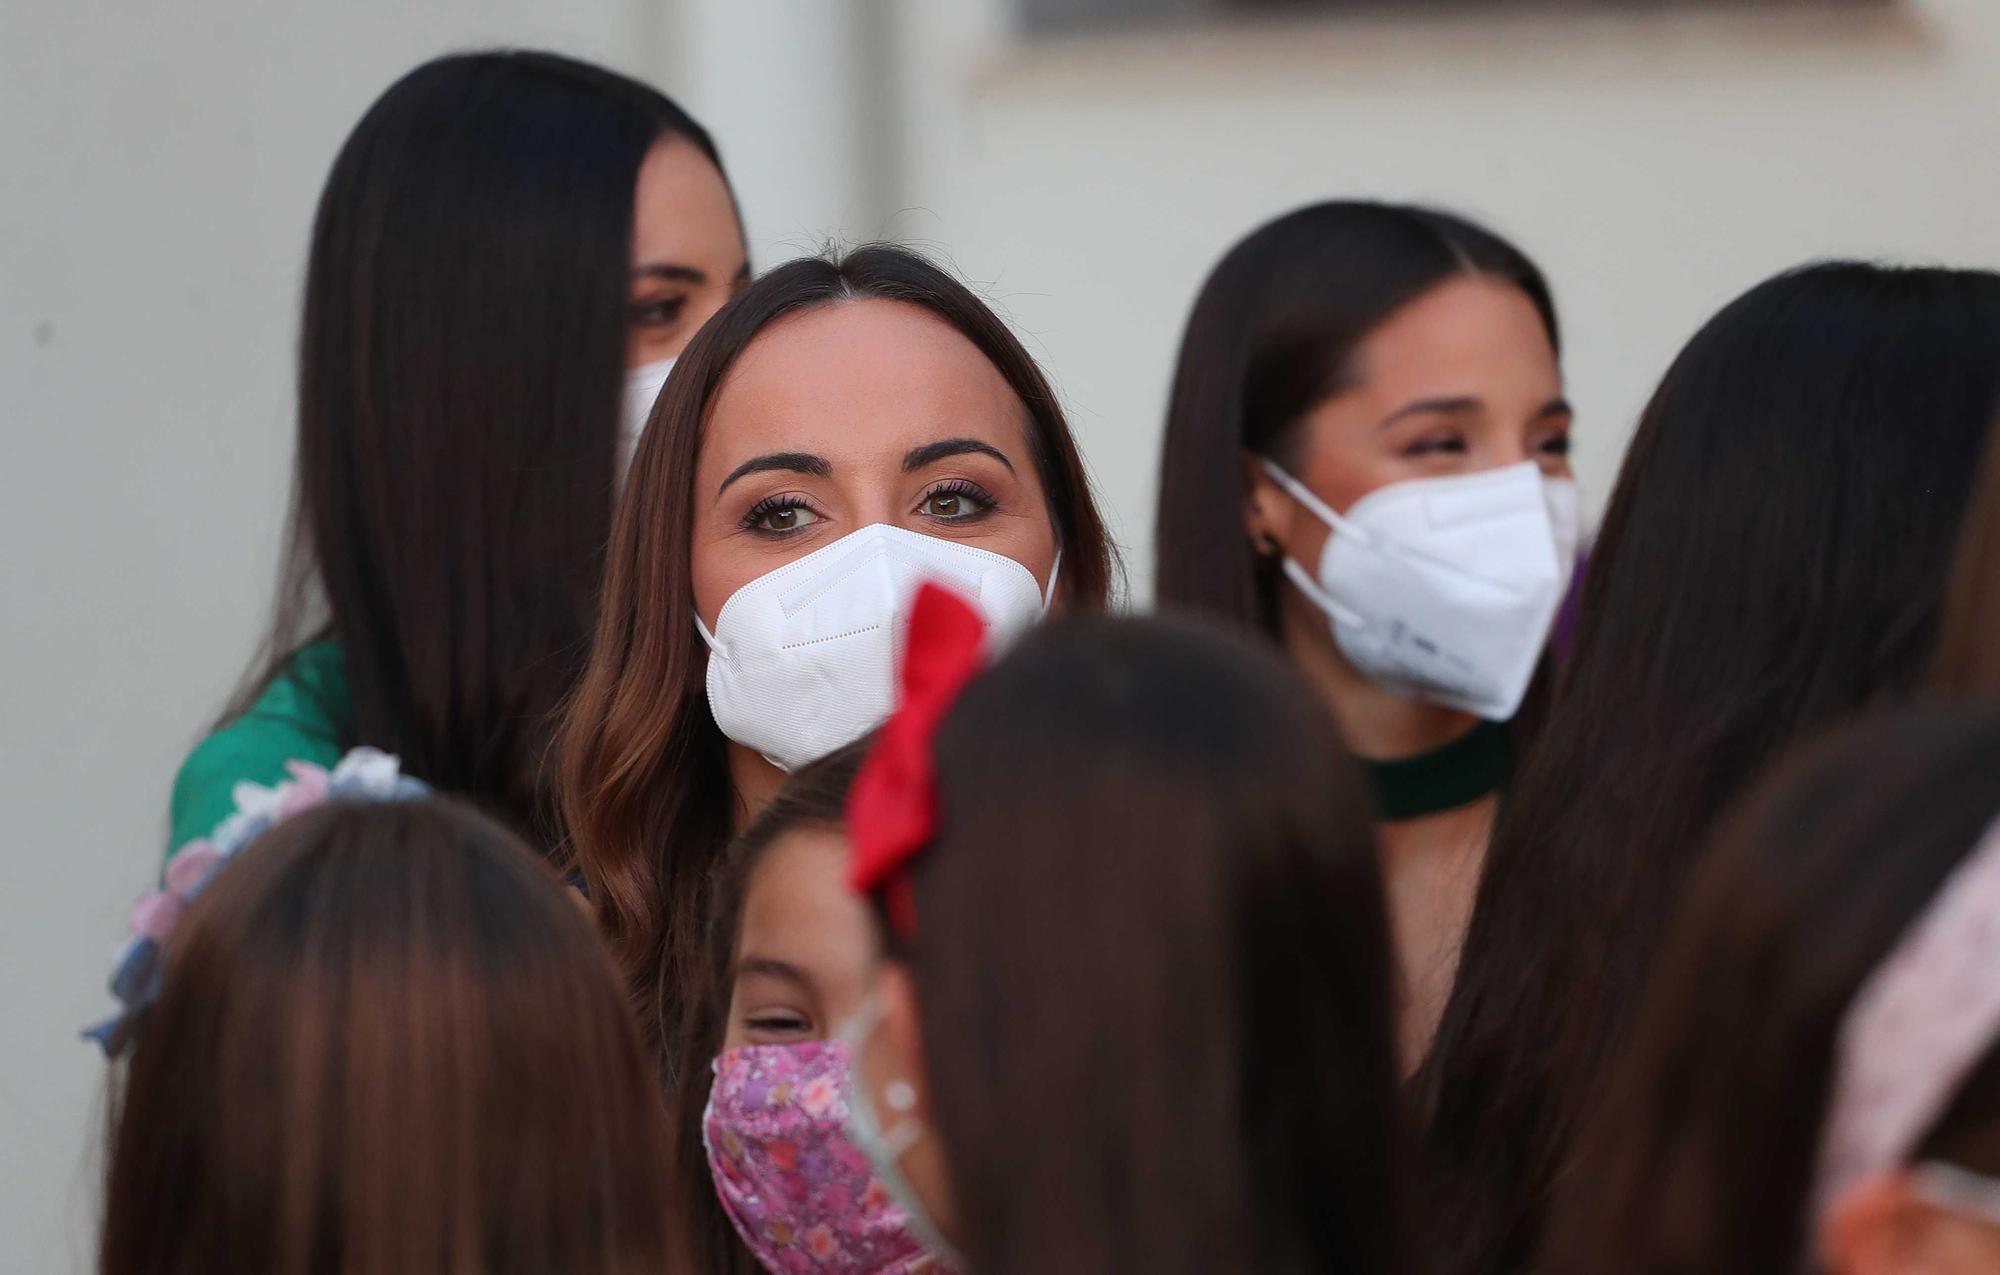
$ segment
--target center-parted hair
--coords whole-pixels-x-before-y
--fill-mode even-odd
[[[1908,696],[1926,677],[1936,647],[1944,583],[1974,470],[2000,403],[2000,275],[1835,262],[1792,271],[1757,286],[1715,315],[1678,356],[1644,413],[1610,502],[1585,586],[1575,644],[1550,714],[1495,833],[1461,959],[1460,975],[1423,1074],[1429,1211],[1449,1275],[1518,1269],[1534,1251],[1559,1167],[1629,1020],[1691,860],[1720,811],[1796,740],[1867,705]]]
[[[853,300],[887,300],[920,307],[961,333],[992,363],[1022,404],[1024,428],[1061,550],[1060,604],[1089,611],[1102,607],[1112,584],[1113,553],[1057,396],[1025,348],[993,311],[951,274],[905,248],[873,244],[837,258],[803,258],[773,269],[724,307],[688,345],[659,397],[635,457],[614,528],[596,637],[560,741],[562,798],[575,853],[604,931],[629,977],[640,1019],[670,1085],[676,1078],[681,1023],[702,965],[704,884],[729,839],[736,804],[724,744],[705,699],[706,652],[695,629],[691,549],[695,464],[713,402],[731,367],[756,337],[785,316]]]
[[[233,857],[191,905],[168,942],[165,977],[115,1095],[100,1269],[104,1275],[192,1275],[236,1270],[271,1275],[654,1275],[667,1268],[667,1135],[655,1071],[640,1045],[620,979],[577,902],[519,840],[486,818],[447,800],[374,804],[338,802],[290,818]]]
[[[1318,403],[1352,386],[1359,347],[1392,315],[1444,283],[1475,274],[1516,286],[1537,309],[1553,349],[1561,348],[1554,304],[1543,275],[1520,250],[1491,232],[1452,214],[1417,206],[1340,201],[1306,206],[1264,225],[1234,246],[1205,280],[1185,329],[1172,385],[1163,450],[1156,538],[1158,599],[1163,607],[1191,610],[1251,629],[1275,632],[1276,601],[1282,580],[1275,561],[1258,557],[1245,532],[1246,461],[1250,456],[1266,456],[1299,473],[1298,426]]]
[[[1365,788],[1320,700],[1274,653],[1196,622],[1092,618],[1054,619],[968,685],[934,741],[941,828],[912,866],[916,933],[893,944],[915,977],[936,1135],[941,1139],[969,1263],[984,1275],[1036,1272],[1402,1272],[1405,1240],[1388,928]]]

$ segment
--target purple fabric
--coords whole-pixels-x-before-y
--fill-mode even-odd
[[[718,1195],[745,1243],[768,1270],[784,1275],[826,1272],[838,1275],[949,1275],[949,1268],[933,1257],[909,1231],[905,1216],[846,1133],[846,1078],[850,1055],[846,1043],[836,1040],[737,1049],[719,1056],[702,1130]]]
[[[1550,649],[1556,664],[1565,664],[1570,656],[1585,578],[1591,555],[1591,547],[1586,545],[1580,548],[1568,588],[1558,611],[1551,636]]]

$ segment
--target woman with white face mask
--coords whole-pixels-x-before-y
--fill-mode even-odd
[[[1195,611],[1276,638],[1323,696],[1372,781],[1405,990],[1402,1034],[1406,1063],[1419,1058],[1448,993],[1486,842],[1512,770],[1513,730],[1571,576],[1579,538],[1577,497],[1567,458],[1572,411],[1564,399],[1554,307],[1540,271],[1514,247],[1467,221],[1423,208],[1331,202],[1304,208],[1264,226],[1234,247],[1206,281],[1187,326],[1169,410],[1158,516],[1158,596],[1161,607]]]
[[[804,259],[775,269],[726,307],[684,352],[640,442],[614,528],[596,639],[561,740],[563,807],[592,904],[631,981],[640,1017],[671,1084],[679,1025],[701,957],[700,920],[708,878],[723,848],[774,795],[786,772],[856,739],[890,711],[900,619],[920,582],[939,580],[970,599],[1000,641],[1033,624],[1049,606],[1094,609],[1104,604],[1113,568],[1110,549],[1076,449],[1049,385],[1008,328],[961,283],[909,251],[874,245],[836,260]]]
[[[594,614],[618,478],[669,359],[742,282],[747,260],[733,197],[709,134],[662,94],[623,75],[552,54],[518,51],[446,56],[412,70],[372,104],[335,159],[314,222],[300,337],[295,495],[284,572],[265,653],[239,700],[185,762],[173,787],[170,854],[232,813],[237,784],[282,781],[292,760],[330,766],[356,744],[383,748],[437,789],[470,798],[545,850],[561,841],[548,744],[557,707],[572,689]]]

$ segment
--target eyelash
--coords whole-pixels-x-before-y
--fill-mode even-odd
[[[964,479],[952,479],[938,484],[927,490],[919,500],[917,505],[919,512],[933,500],[942,496],[955,496],[970,501],[975,508],[971,512],[955,516],[927,515],[942,522],[963,523],[975,520],[992,511],[998,503],[989,492],[974,482]]]
[[[632,323],[639,326],[668,326],[679,321],[688,299],[682,296],[649,299],[632,302],[630,311]]]
[[[1404,456],[1413,458],[1449,452],[1458,453],[1466,450],[1464,438],[1454,435],[1446,437],[1434,437],[1421,439],[1407,446],[1403,451]]]
[[[1451,453],[1456,454],[1466,450],[1465,441],[1456,435],[1444,438],[1433,438],[1420,440],[1407,446],[1401,454],[1406,457],[1417,458],[1434,454]],[[1566,433],[1550,437],[1537,446],[1536,451],[1542,454],[1556,456],[1566,456],[1570,454],[1571,446],[1570,436]]]
[[[808,502],[795,495],[773,495],[760,500],[747,511],[741,523],[745,530],[763,536],[779,538],[797,534],[803,527],[783,530],[759,526],[760,521],[774,514],[801,509],[817,513]]]
[[[970,502],[975,508],[958,516],[926,515],[941,523],[962,524],[977,520],[997,507],[997,502],[988,491],[976,483],[965,479],[950,479],[928,488],[916,503],[918,512],[938,497],[954,496]],[[767,537],[780,538],[797,534],[806,528],[779,529],[758,525],[773,515],[792,510],[806,510],[818,514],[809,503],[797,495],[780,495],[767,496],[747,510],[741,522],[744,530]]]
[[[802,1014],[770,1014],[749,1016],[745,1021],[745,1026],[753,1030],[776,1033],[781,1032],[809,1032],[812,1026],[809,1020]]]

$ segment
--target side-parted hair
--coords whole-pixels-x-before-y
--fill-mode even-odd
[[[1452,997],[1419,1081],[1425,1110],[1427,1211],[1446,1246],[1445,1275],[1518,1270],[1534,1251],[1558,1168],[1627,1026],[1690,862],[1720,811],[1796,740],[1867,705],[1907,697],[1926,676],[1935,650],[1945,575],[1975,466],[2000,401],[2000,275],[1830,262],[1779,275],[1726,306],[1682,350],[1645,411],[1611,499],[1584,591],[1576,639],[1553,708],[1490,846]]]
[[[1934,686],[1940,693],[2000,702],[2000,429],[1995,430],[1965,522],[1947,597]]]
[[[189,908],[170,939],[161,994],[145,1021],[121,1083],[115,1081],[100,1271],[105,1275],[254,1271],[280,1275],[398,1275],[417,1271],[475,1275],[648,1275],[666,1269],[668,1138],[655,1072],[639,1043],[619,977],[581,908],[526,846],[491,820],[449,800],[379,804],[336,803],[290,818],[232,859]]]
[[[776,321],[802,311],[858,300],[888,300],[923,308],[971,341],[997,369],[1022,404],[1023,424],[1062,554],[1061,599],[1069,609],[1099,610],[1110,592],[1114,558],[1081,461],[1054,391],[1018,339],[984,302],[944,270],[905,248],[871,244],[838,257],[798,259],[770,271],[724,307],[688,345],[660,395],[637,451],[614,527],[596,636],[561,739],[561,788],[576,861],[587,879],[602,928],[629,978],[642,1026],[673,1083],[681,1017],[701,963],[703,885],[729,839],[736,800],[727,768],[725,742],[713,721],[702,689],[707,655],[695,628],[691,556],[693,471],[717,389],[748,345]]]
[[[635,179],[647,151],[665,136],[684,138],[721,167],[709,135],[669,99],[640,82],[551,53],[502,51],[445,56],[409,72],[373,104],[340,150],[317,207],[307,271],[299,351],[298,436],[293,502],[272,629],[254,677],[227,716],[243,710],[306,640],[337,638],[352,699],[355,740],[391,752],[432,786],[474,801],[547,849],[558,837],[549,752],[556,709],[579,675],[594,617],[613,505],[625,363]]]
[[[1365,785],[1319,700],[1276,654],[1250,640],[1192,620],[1054,619],[968,685],[935,737],[940,831],[911,867],[917,927],[889,947],[914,975],[936,1133],[944,1149],[969,1266],[985,1275],[1054,1271],[1255,1272],[1392,1275],[1407,1269],[1389,935]]]
[[[1392,315],[1445,282],[1470,275],[1492,277],[1520,288],[1541,316],[1552,348],[1561,348],[1554,303],[1540,270],[1513,245],[1467,220],[1424,207],[1345,201],[1309,205],[1268,223],[1235,245],[1207,277],[1187,323],[1172,386],[1163,451],[1157,523],[1157,595],[1162,608],[1190,610],[1249,629],[1274,633],[1280,574],[1250,544],[1244,521],[1246,456],[1259,455],[1296,467],[1299,425],[1315,406],[1352,384],[1359,346]]]
[[[1631,1049],[1613,1071],[1605,1101],[1588,1123],[1552,1218],[1546,1275],[1682,1275],[1758,1275],[1807,1269],[1811,1248],[1810,1192],[1834,1089],[1837,1043],[1844,1019],[1859,991],[2000,814],[2000,712],[1936,709],[1904,714],[1854,730],[1784,766],[1729,820],[1692,877],[1635,1024]],[[2000,1049],[1989,1049],[1916,1150],[1918,1161],[1944,1160],[1989,1176],[2000,1172]]]
[[[749,883],[768,852],[781,837],[806,829],[842,830],[848,796],[872,735],[789,774],[778,793],[729,847],[715,870],[709,888],[704,927],[708,942],[702,974],[692,990],[677,1068],[682,1080],[671,1096],[675,1161],[670,1224],[674,1228],[678,1269],[710,1275],[761,1275],[762,1267],[741,1240],[722,1205],[713,1181],[702,1127],[713,1079],[711,1067],[726,1038],[736,952]]]

